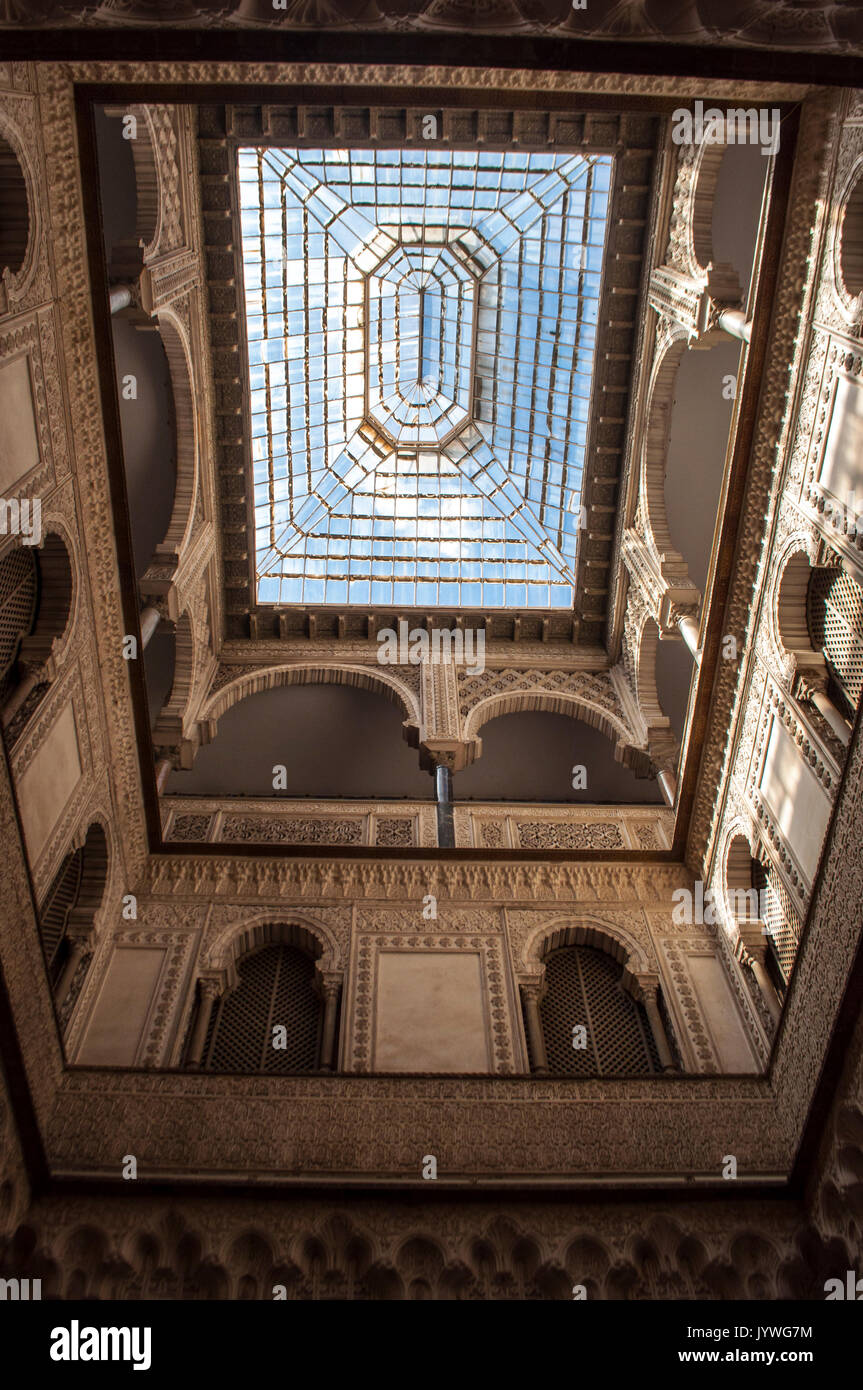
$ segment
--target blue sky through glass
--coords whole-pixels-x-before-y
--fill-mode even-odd
[[[262,603],[527,608],[572,606],[582,484],[612,161],[608,156],[429,150],[288,150],[243,148],[238,153],[251,405],[258,600]]]

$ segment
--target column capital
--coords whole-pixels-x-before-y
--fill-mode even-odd
[[[324,999],[337,997],[343,985],[344,972],[332,970],[316,970],[316,977],[321,995]]]
[[[519,988],[526,999],[530,999],[539,1004],[545,995],[547,987],[544,968],[541,972],[526,974],[520,974],[517,978]]]
[[[633,986],[638,1002],[645,1003],[649,1000],[656,1002],[661,981],[657,972],[632,972],[629,976]]]
[[[201,975],[198,979],[198,987],[202,1000],[207,1000],[214,1002],[225,992],[226,982],[223,976],[219,975]]]
[[[738,924],[738,932],[742,948],[746,956],[763,965],[766,960],[769,929],[762,920],[753,920],[748,922]]]

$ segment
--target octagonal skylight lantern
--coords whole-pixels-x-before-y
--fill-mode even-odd
[[[291,150],[251,148],[238,151],[252,436],[258,599],[261,603],[567,608],[573,604],[579,514],[612,160],[605,155],[428,150]]]

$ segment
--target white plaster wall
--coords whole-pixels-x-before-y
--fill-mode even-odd
[[[64,707],[32,761],[21,776],[18,785],[18,797],[23,831],[31,862],[35,864],[83,775],[74,712],[71,703]]]
[[[433,1072],[492,1072],[485,1019],[482,973],[480,954],[472,952],[383,952],[378,957],[376,1029],[373,1070],[382,1071]]]
[[[823,455],[819,479],[821,485],[843,504],[853,511],[863,510],[863,492],[860,487],[863,480],[863,389],[846,376],[839,376],[832,404],[830,424]],[[854,501],[850,494],[859,494]]]
[[[97,999],[77,1061],[81,1064],[127,1066],[134,1064],[166,953],[163,948],[121,947],[114,951]]]
[[[34,411],[28,358],[21,355],[0,366],[0,496],[6,498],[14,495],[14,485],[40,463],[40,455]]]
[[[701,1007],[701,1013],[719,1059],[721,1071],[735,1073],[750,1073],[760,1071],[737,1008],[733,993],[721,960],[714,955],[687,954],[687,964],[691,980]]]
[[[811,882],[817,868],[820,851],[830,814],[830,801],[814,774],[802,757],[793,740],[775,715],[772,722],[760,780],[759,789],[779,828],[790,851]]]

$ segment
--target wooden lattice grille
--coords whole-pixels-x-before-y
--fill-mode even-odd
[[[0,559],[0,704],[10,697],[16,682],[14,666],[23,637],[29,634],[35,621],[38,597],[38,571],[31,548],[16,547]]]
[[[659,1073],[661,1066],[651,1031],[643,1008],[622,988],[622,968],[608,955],[594,947],[572,946],[553,952],[546,959],[546,993],[539,1007],[549,1069],[554,1073],[573,1075],[630,1075]],[[573,1048],[573,1028],[578,1025],[585,1026],[587,1045],[583,1048]]]
[[[313,988],[315,964],[304,952],[293,946],[279,944],[267,947],[246,958],[238,966],[240,983],[231,993],[223,997],[213,1012],[205,1048],[205,1066],[214,1071],[284,1073],[315,1071],[319,1064],[321,1006]],[[273,1046],[274,1028],[282,1024],[287,1031],[286,1048],[278,1049]]]
[[[762,904],[771,952],[781,980],[786,987],[790,979],[798,950],[800,934],[800,921],[789,894],[774,866],[766,868],[756,861],[753,865],[753,882],[759,893],[759,900]]]
[[[39,915],[39,926],[49,973],[53,978],[61,961],[62,951],[69,911],[76,905],[82,883],[84,848],[79,848],[67,857],[51,885]]]
[[[807,613],[811,640],[814,646],[822,650],[830,673],[846,713],[854,718],[863,688],[863,589],[843,570],[822,568],[814,570],[808,586]]]

